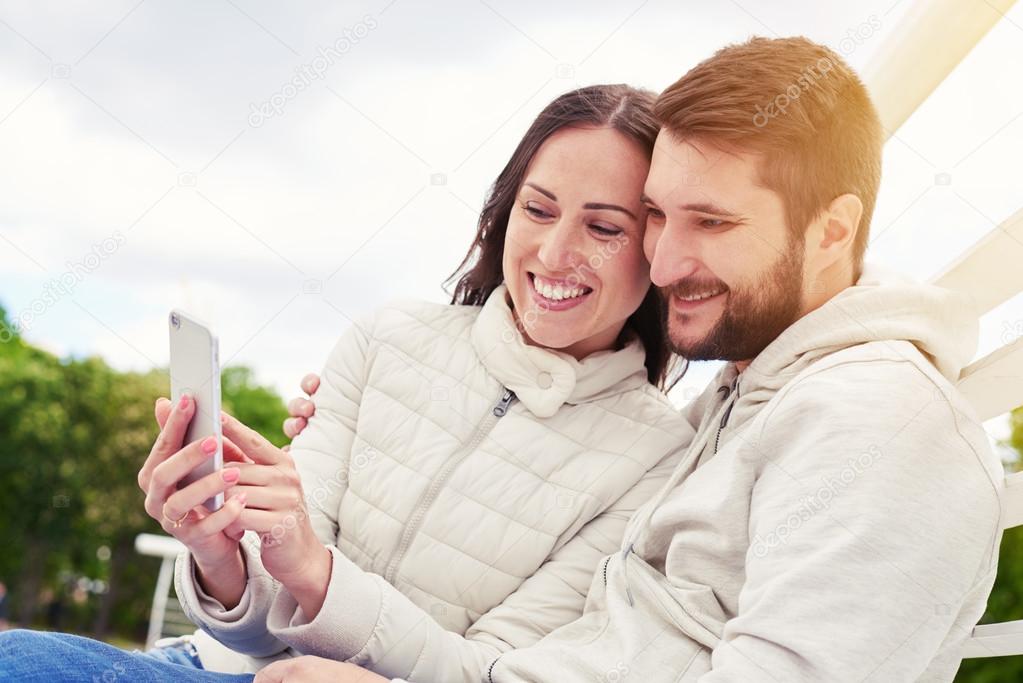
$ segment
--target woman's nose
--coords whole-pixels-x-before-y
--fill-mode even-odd
[[[538,257],[541,263],[550,271],[555,272],[569,270],[580,264],[582,259],[579,242],[581,228],[573,223],[565,220],[561,220],[544,233],[538,252]]]

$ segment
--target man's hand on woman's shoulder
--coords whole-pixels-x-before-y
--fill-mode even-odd
[[[301,397],[297,397],[288,402],[287,409],[289,416],[283,423],[283,432],[289,438],[293,439],[304,430],[308,423],[308,419],[315,413],[315,403],[311,400]],[[303,391],[312,399],[320,384],[320,377],[314,373],[310,373],[303,378],[300,385]]]

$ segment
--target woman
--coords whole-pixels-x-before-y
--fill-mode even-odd
[[[478,681],[491,660],[509,649],[528,646],[579,615],[598,560],[618,550],[625,522],[668,478],[693,431],[661,393],[669,365],[660,309],[641,247],[645,218],[640,199],[656,131],[651,94],[620,85],[587,87],[561,96],[540,114],[497,179],[481,215],[476,238],[458,272],[452,305],[409,303],[386,307],[342,336],[327,363],[317,395],[317,412],[289,452],[275,448],[232,418],[224,416],[225,455],[233,465],[178,491],[177,482],[217,448],[214,442],[180,443],[194,406],[186,397],[178,405],[158,404],[163,430],[139,476],[148,512],[189,548],[177,564],[176,588],[187,614],[207,633],[163,651],[188,651],[192,665],[216,671],[256,671],[272,660],[301,653],[361,664],[383,675],[431,681]],[[200,503],[223,490],[226,506],[210,515]]]

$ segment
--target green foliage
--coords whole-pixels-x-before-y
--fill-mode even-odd
[[[170,392],[166,371],[118,372],[98,358],[61,360],[9,333],[0,335],[0,539],[0,581],[7,583],[13,605],[11,618],[24,624],[41,625],[46,606],[39,597],[48,591],[65,599],[64,619],[59,628],[102,636],[111,631],[134,641],[143,640],[159,561],[135,554],[132,542],[139,532],[163,533],[158,524],[145,514],[136,475],[159,432],[152,413],[156,398]],[[280,429],[286,413],[282,400],[270,389],[255,384],[250,369],[234,366],[223,373],[224,408],[280,446],[287,442]],[[82,577],[107,581],[112,589],[105,594],[79,594],[75,603],[65,583]],[[11,332],[4,309],[0,306],[0,329]]]
[[[287,416],[286,408],[280,398],[272,389],[254,384],[251,369],[241,366],[225,368],[222,372],[222,403],[223,409],[263,435],[274,444],[280,447],[288,443],[288,439],[282,432],[283,422]]]

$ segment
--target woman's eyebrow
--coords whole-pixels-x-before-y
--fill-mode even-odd
[[[551,199],[553,201],[557,201],[557,197],[551,192],[531,182],[526,182],[522,185],[530,187]]]
[[[612,210],[619,211],[624,213],[634,220],[636,220],[636,216],[629,210],[619,205],[593,202],[590,202],[583,205],[583,209],[594,210]]]
[[[616,210],[624,213],[636,221],[634,213],[621,206],[613,204],[596,202],[589,202],[583,205],[583,208],[589,210]],[[551,199],[553,201],[557,201],[557,197],[550,191],[532,182],[524,182],[523,185],[530,187]]]

